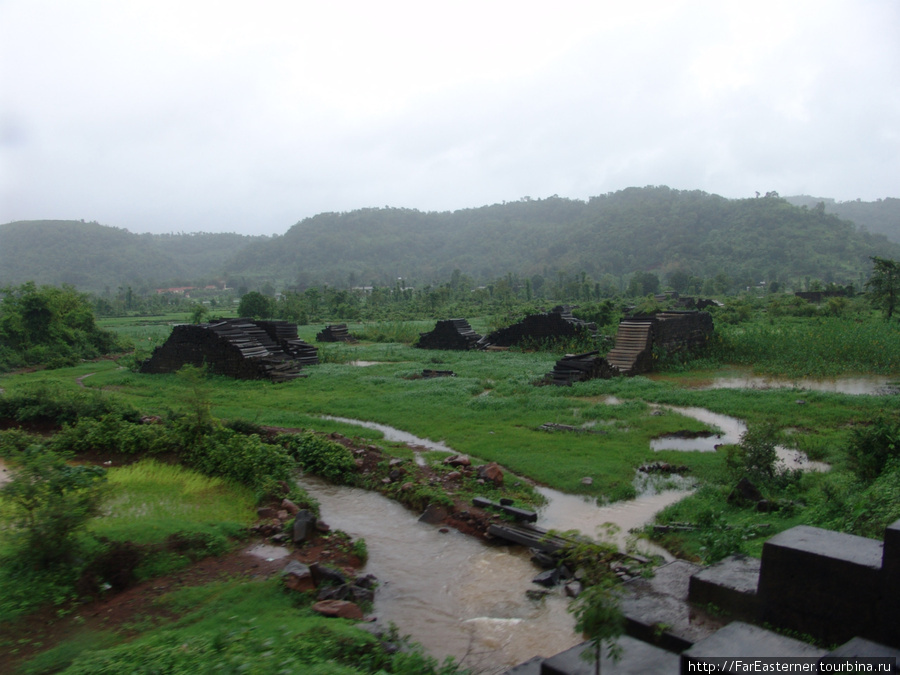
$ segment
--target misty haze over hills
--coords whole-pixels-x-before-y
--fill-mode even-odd
[[[429,212],[389,207],[320,214],[296,223],[284,235],[271,237],[216,233],[150,235],[82,221],[21,221],[0,225],[0,285],[17,284],[30,280],[51,284],[70,283],[80,289],[99,292],[126,284],[141,288],[209,283],[223,280],[252,287],[268,282],[278,288],[328,284],[341,287],[360,285],[393,285],[399,277],[412,284],[444,284],[456,269],[481,283],[510,274],[522,277],[568,275],[623,278],[637,271],[651,271],[664,279],[676,270],[705,278],[724,272],[739,285],[776,281],[790,284],[807,277],[829,282],[859,284],[869,272],[871,255],[900,258],[900,200],[891,198],[872,202],[845,202],[802,196],[783,199],[772,193],[758,198],[733,200],[699,191],[679,191],[660,186],[621,190],[584,201],[556,197],[523,200],[449,212]]]

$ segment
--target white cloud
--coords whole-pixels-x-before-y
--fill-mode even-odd
[[[138,231],[217,230],[280,232],[309,214],[389,204],[437,211],[549,194],[582,198],[635,185],[661,184],[740,197],[773,188],[783,194],[806,192],[843,199],[896,196],[895,176],[900,174],[900,42],[900,7],[893,0],[761,2],[567,2],[428,3],[412,2],[232,2],[0,0],[0,219],[85,218]]]

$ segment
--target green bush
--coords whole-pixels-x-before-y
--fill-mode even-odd
[[[5,507],[3,514],[7,522],[1,533],[10,540],[9,547],[15,556],[26,557],[37,567],[48,567],[71,560],[78,551],[80,533],[86,529],[89,520],[99,514],[104,496],[105,470],[94,466],[73,466],[68,463],[68,456],[36,444],[12,455],[13,477],[0,489]]]
[[[188,465],[208,475],[224,477],[250,487],[261,498],[268,494],[277,493],[276,484],[280,481],[290,481],[295,465],[293,460],[281,445],[264,443],[257,434],[246,436],[222,427],[217,427],[202,437],[183,457]]]
[[[94,451],[101,451],[135,455],[151,454],[169,451],[176,449],[174,434],[163,424],[136,424],[125,420],[117,414],[108,414],[98,419],[92,418],[83,418],[73,425],[66,425],[50,440],[50,446],[59,451],[70,451],[78,454]]]
[[[299,434],[286,434],[279,436],[278,440],[297,461],[305,471],[322,477],[334,483],[351,485],[356,483],[357,475],[357,467],[353,456],[349,449],[335,442],[311,432],[306,432]]]
[[[852,432],[850,445],[848,449],[848,458],[851,468],[859,479],[866,482],[874,481],[881,473],[890,460],[900,458],[900,426],[897,422],[888,420],[883,417],[878,417],[868,426],[855,428]]]
[[[0,418],[10,419],[22,423],[48,423],[58,425],[73,424],[82,418],[97,418],[110,414],[116,414],[125,419],[137,422],[140,418],[140,413],[129,405],[121,403],[93,390],[67,391],[58,386],[39,384],[23,387],[0,395]]]

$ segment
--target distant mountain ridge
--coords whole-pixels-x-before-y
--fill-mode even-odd
[[[140,288],[204,284],[227,277],[230,285],[258,286],[268,281],[277,288],[327,283],[341,288],[350,285],[394,285],[399,279],[416,284],[445,283],[457,269],[481,284],[511,274],[524,278],[581,275],[597,280],[608,275],[620,280],[636,271],[653,271],[663,279],[676,270],[703,278],[723,274],[742,285],[768,281],[795,282],[807,278],[858,284],[868,273],[871,255],[900,259],[900,247],[866,223],[862,229],[830,212],[831,205],[817,206],[821,199],[796,205],[776,196],[733,200],[699,191],[681,191],[659,186],[621,190],[584,201],[556,197],[531,199],[448,212],[431,212],[389,207],[320,214],[300,221],[279,237],[203,233],[162,235],[134,234],[123,229],[78,221],[22,221],[0,225],[0,286],[29,280],[51,284],[70,283],[83,290],[99,291],[128,284]]]
[[[185,285],[201,280],[214,280],[222,278],[224,265],[239,249],[260,238],[235,234],[205,233],[160,235],[132,233],[125,229],[101,225],[95,222],[60,220],[18,221],[0,225],[0,286],[22,283],[28,281],[51,285],[70,284],[81,290],[96,291],[127,285],[142,288],[160,285]]]
[[[343,287],[349,283],[391,285],[399,278],[429,283],[446,281],[456,268],[482,282],[509,274],[528,275],[585,274],[597,279],[606,274],[621,277],[636,271],[654,271],[662,277],[677,270],[705,278],[721,273],[750,285],[762,280],[795,281],[806,277],[841,283],[857,283],[870,267],[869,256],[900,257],[900,246],[879,235],[860,230],[852,223],[816,209],[797,207],[776,196],[731,200],[699,191],[679,191],[664,187],[631,188],[582,201],[556,197],[499,204],[450,212],[428,213],[407,209],[383,208],[320,214],[297,223],[285,235],[249,245],[226,266],[229,275],[273,279],[302,286],[323,281]]]
[[[872,233],[883,234],[892,242],[900,243],[900,199],[894,198],[879,199],[873,202],[866,202],[859,200],[840,202],[833,199],[813,197],[806,195],[785,197],[790,204],[813,209],[821,202],[826,213],[832,214],[840,218],[851,221]]]

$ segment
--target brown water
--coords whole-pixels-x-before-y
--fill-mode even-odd
[[[365,539],[370,558],[363,572],[374,574],[380,581],[374,609],[376,627],[387,628],[391,622],[439,659],[451,656],[480,673],[500,673],[535,656],[551,656],[582,641],[573,629],[574,621],[567,611],[568,601],[559,588],[540,600],[529,600],[526,591],[540,588],[530,581],[540,570],[530,562],[530,553],[522,547],[490,546],[452,530],[442,533],[438,527],[418,522],[418,515],[379,494],[330,484],[313,477],[302,477],[299,484],[320,502],[323,519],[334,528]],[[538,525],[546,529],[577,530],[596,538],[603,533],[605,523],[612,523],[618,531],[605,539],[625,548],[629,543],[629,530],[646,524],[662,508],[688,495],[688,490],[652,492],[628,502],[599,507],[594,499],[564,494],[544,487],[538,489],[549,501],[539,512]],[[388,440],[449,452],[453,449],[387,426],[343,418],[329,418],[380,430]],[[666,551],[642,540],[635,546],[639,551],[672,559]]]
[[[331,485],[311,477],[303,477],[299,484],[320,502],[323,519],[332,527],[365,539],[370,558],[363,572],[375,574],[379,581],[374,610],[375,626],[387,629],[392,621],[403,634],[422,644],[430,654],[442,660],[448,655],[484,673],[499,673],[536,655],[550,656],[578,643],[582,639],[573,631],[573,618],[566,612],[567,602],[559,590],[537,602],[526,597],[526,590],[539,588],[530,581],[540,571],[529,561],[529,553],[522,547],[488,546],[453,529],[443,534],[438,527],[418,522],[416,514],[377,493]]]
[[[650,446],[653,451],[667,450],[686,451],[714,452],[719,445],[739,443],[742,435],[747,429],[745,423],[736,418],[716,413],[702,408],[690,407],[660,406],[688,417],[693,418],[718,429],[721,433],[693,438],[686,438],[678,436],[665,436],[651,440]],[[779,459],[786,468],[816,471],[826,471],[830,469],[829,464],[809,460],[803,452],[779,446],[775,449]]]
[[[892,378],[874,375],[858,376],[846,376],[831,378],[789,378],[770,376],[760,376],[747,373],[720,377],[698,378],[687,379],[681,378],[673,380],[683,386],[693,389],[769,389],[784,388],[830,392],[857,395],[890,395],[900,392],[900,388],[896,377]],[[667,380],[673,379],[664,375],[650,375],[650,379]]]

